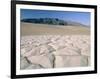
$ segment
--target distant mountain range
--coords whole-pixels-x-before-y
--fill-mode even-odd
[[[81,24],[81,23],[74,22],[70,21],[66,21],[56,18],[32,18],[28,19],[22,19],[21,22],[33,23],[40,24],[45,24],[58,25],[63,25],[76,26],[82,26],[89,27],[89,26]]]

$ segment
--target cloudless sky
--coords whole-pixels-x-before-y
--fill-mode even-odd
[[[45,10],[40,10],[26,9],[21,9],[21,19],[34,18],[56,18],[67,21],[71,21],[80,23],[86,25],[90,25],[90,13],[88,12],[82,12],[68,11],[59,11]]]

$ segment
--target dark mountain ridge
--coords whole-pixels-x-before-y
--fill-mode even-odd
[[[27,19],[22,19],[21,22],[33,23],[40,24],[45,24],[58,25],[66,25],[69,26],[67,25],[72,26],[82,26],[89,27],[89,26],[79,23],[70,21],[66,21],[56,18],[31,18]]]

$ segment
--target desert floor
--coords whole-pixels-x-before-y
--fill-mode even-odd
[[[40,34],[45,35],[72,35],[76,34],[85,35],[89,35],[90,33],[90,29],[85,27],[77,26],[65,26],[53,25],[39,24],[25,23],[21,23],[21,34],[22,36],[29,35],[42,35]]]
[[[77,26],[59,26],[49,25],[37,24],[25,23],[21,23],[21,69],[32,69],[49,68],[54,68],[77,67],[85,67],[90,65],[90,32],[89,28],[85,27]]]

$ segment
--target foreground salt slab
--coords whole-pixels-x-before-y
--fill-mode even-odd
[[[80,67],[89,66],[91,64],[90,59],[91,59],[90,56],[91,52],[90,45],[91,47],[90,42],[90,36],[88,35],[35,35],[31,36],[22,36],[21,39],[21,67],[19,68],[24,69],[31,69],[48,68],[55,68],[62,67],[60,68],[67,67]]]
[[[55,65],[55,67],[76,67],[87,66],[88,64],[88,57],[82,56],[56,56]]]
[[[54,60],[53,56],[32,56],[27,59],[33,64],[36,64],[41,65],[42,68],[52,68],[53,66],[53,60]]]

